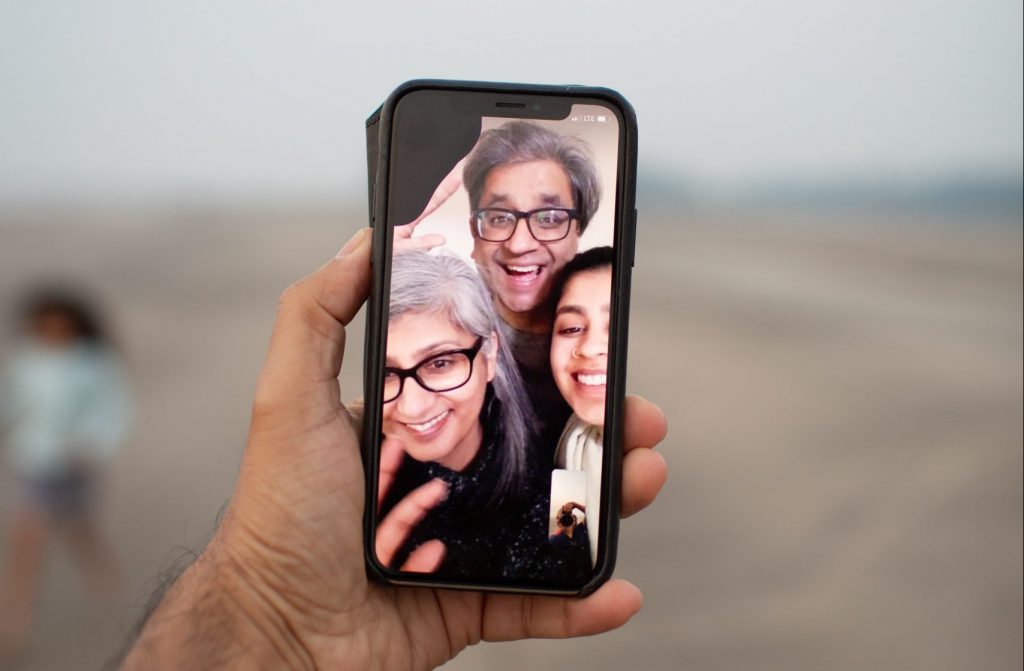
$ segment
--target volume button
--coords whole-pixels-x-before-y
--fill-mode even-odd
[[[635,207],[633,210],[632,233],[630,237],[632,249],[630,250],[631,254],[631,267],[635,266],[636,239],[637,233],[637,210]]]

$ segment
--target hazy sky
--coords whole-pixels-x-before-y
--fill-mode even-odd
[[[1020,0],[789,0],[785,2],[702,0],[687,3],[602,1],[497,2],[449,0],[362,3],[241,0],[142,1],[0,0],[0,202],[26,198],[143,198],[147,197],[288,198],[351,196],[365,189],[364,120],[395,85],[409,78],[428,77],[604,85],[617,89],[633,102],[639,117],[641,167],[728,186],[761,180],[873,175],[911,179],[967,170],[1020,170],[1022,151],[1022,8]]]

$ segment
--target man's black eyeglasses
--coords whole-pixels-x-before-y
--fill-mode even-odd
[[[513,236],[519,220],[525,220],[530,233],[538,242],[554,242],[566,238],[570,231],[572,222],[579,219],[579,210],[567,208],[552,208],[548,207],[524,212],[502,208],[486,208],[475,210],[473,216],[477,234],[480,239],[491,242],[504,242]]]

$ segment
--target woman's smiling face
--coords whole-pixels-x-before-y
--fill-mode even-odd
[[[383,405],[383,431],[385,435],[398,441],[409,455],[421,462],[435,462],[459,472],[471,462],[479,450],[482,439],[480,416],[488,382],[493,379],[496,369],[496,344],[492,333],[472,362],[472,374],[464,386],[445,392],[435,392],[425,389],[413,377],[406,378],[398,398]],[[455,326],[443,316],[437,314],[407,313],[391,321],[388,329],[386,367],[409,369],[438,354],[473,347],[478,337]]]
[[[565,399],[579,417],[589,424],[603,426],[604,420],[611,285],[611,267],[605,267],[581,272],[573,276],[566,284],[556,310],[550,355],[553,374],[556,384]]]

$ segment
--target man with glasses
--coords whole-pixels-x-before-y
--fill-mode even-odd
[[[548,300],[556,274],[577,252],[580,238],[600,202],[601,188],[597,170],[583,143],[528,121],[514,121],[484,132],[463,168],[463,183],[469,195],[471,214],[469,223],[474,242],[472,256],[494,300],[497,313],[504,325],[503,333],[520,368],[543,432],[559,432],[571,412],[552,379],[548,353],[552,322]]]

